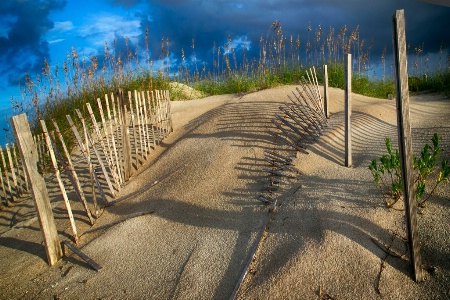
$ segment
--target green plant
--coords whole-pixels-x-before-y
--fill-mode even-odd
[[[442,150],[439,146],[440,137],[435,133],[432,139],[432,146],[426,143],[421,151],[419,156],[413,156],[413,167],[415,179],[416,195],[417,205],[422,208],[426,208],[426,203],[439,185],[449,180],[450,172],[450,166],[448,160],[441,160],[440,169],[439,166],[440,154]],[[375,159],[372,160],[369,168],[373,176],[375,183],[380,190],[382,195],[385,196],[385,202],[388,208],[393,206],[403,195],[402,179],[400,165],[400,158],[398,150],[393,151],[391,140],[387,137],[385,141],[387,153],[380,158],[380,163]],[[427,191],[427,186],[429,191],[427,196],[423,198]]]
[[[369,168],[374,178],[376,184],[380,190],[382,194],[388,196],[388,199],[385,199],[385,203],[389,208],[393,205],[401,198],[403,190],[402,185],[402,181],[400,165],[400,157],[398,149],[393,152],[392,145],[390,138],[385,138],[386,149],[388,153],[384,155],[380,158],[380,164],[377,164],[377,160],[375,159],[372,160]],[[389,180],[390,184],[387,184]]]
[[[430,177],[435,173],[437,173],[438,162],[439,156],[442,150],[439,146],[440,137],[435,133],[432,139],[433,146],[426,144],[423,148],[419,156],[413,156],[413,166],[417,173],[416,182],[417,187],[416,192],[416,198],[420,207],[426,207],[426,203],[437,187],[443,182],[448,181],[450,173],[450,167],[447,160],[441,160],[441,168],[436,179],[435,180],[430,192],[426,198],[422,200],[422,198],[426,191],[427,184],[431,183]]]

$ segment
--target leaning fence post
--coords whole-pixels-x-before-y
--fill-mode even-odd
[[[345,167],[352,167],[352,140],[351,113],[351,101],[352,85],[351,87],[352,61],[351,54],[347,54],[345,64],[345,123]]]
[[[324,113],[327,119],[329,119],[330,118],[328,106],[329,98],[328,79],[328,74],[327,65],[325,65],[323,66],[324,70]]]
[[[122,122],[121,126],[122,132],[122,148],[124,163],[123,161],[124,171],[124,181],[128,181],[131,175],[132,164],[131,161],[131,147],[130,143],[129,130],[127,122],[127,115],[126,106],[123,95],[123,90],[120,88],[117,94],[117,99],[122,116]]]
[[[406,217],[409,254],[414,276],[416,282],[422,281],[423,277],[421,261],[417,222],[417,210],[415,197],[414,180],[412,165],[412,145],[409,104],[408,76],[407,67],[406,42],[405,27],[404,10],[397,10],[393,18],[393,35],[394,53],[396,80],[396,96],[397,114],[398,136],[401,168],[402,172],[403,193]]]
[[[44,120],[40,120],[41,125],[43,132],[44,139],[45,139],[54,170],[55,175],[57,179],[60,189],[66,208],[73,233],[74,240],[78,245],[78,235],[74,217],[70,203],[61,176],[56,157],[54,153],[53,144],[49,134]]]
[[[19,190],[19,186],[16,174],[15,168],[12,157],[9,145],[8,146],[8,142],[5,146],[7,154],[8,160],[10,167],[12,177],[15,191],[15,195],[17,199],[18,198],[20,193]]]
[[[74,186],[75,190],[79,197],[84,207],[88,217],[91,224],[91,225],[95,224],[93,219],[89,208],[87,202],[84,192],[79,181],[79,179],[74,167],[70,154],[65,144],[64,138],[63,137],[55,120],[52,120],[52,122],[56,132],[56,134],[59,139],[64,152],[71,176],[71,179]]]
[[[11,122],[17,143],[18,148],[22,158],[28,178],[31,184],[31,189],[37,212],[41,229],[43,234],[46,251],[49,265],[54,265],[62,256],[62,251],[49,198],[44,179],[38,171],[37,166],[38,160],[36,148],[32,136],[29,124],[25,113],[11,118]]]
[[[6,163],[6,161],[4,155],[3,149],[0,145],[0,153],[4,169],[5,177],[7,184],[11,201],[12,202],[15,200],[10,181],[8,171],[8,167]]]

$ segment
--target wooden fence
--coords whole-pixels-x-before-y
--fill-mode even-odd
[[[26,130],[21,127],[21,118],[12,117],[12,121],[18,145],[6,146],[6,150],[0,149],[1,161],[0,194],[6,204],[13,202],[25,192],[30,190],[28,175],[30,171],[27,167],[26,153],[36,153],[38,174],[47,178],[46,182],[57,184],[66,208],[74,241],[78,242],[79,237],[68,194],[68,189],[75,192],[83,207],[89,222],[94,223],[101,205],[108,205],[128,180],[148,159],[150,154],[173,130],[169,92],[157,90],[153,91],[136,91],[125,94],[120,89],[118,92],[105,95],[104,99],[98,98],[95,107],[87,103],[85,108],[75,109],[76,117],[66,116],[70,128],[61,133],[58,123],[54,120],[47,122],[40,120],[42,134],[32,136],[31,149],[22,149],[26,146],[21,136]],[[70,153],[67,144],[68,138],[76,141],[76,147]],[[80,172],[89,176],[88,183],[80,181]],[[53,264],[56,259],[49,256],[49,263]]]
[[[314,67],[306,71],[306,77],[302,77],[297,88],[287,97],[290,101],[285,103],[279,107],[280,113],[276,114],[272,121],[274,128],[268,132],[274,137],[274,149],[264,151],[264,159],[268,165],[263,171],[268,174],[267,186],[262,189],[268,194],[259,196],[258,200],[272,205],[272,210],[275,206],[277,201],[273,197],[272,193],[278,190],[281,177],[292,177],[292,174],[298,172],[292,165],[292,158],[287,155],[283,146],[287,146],[290,150],[306,153],[307,144],[315,141],[319,138],[328,122],[328,82],[324,83],[323,97],[319,87],[315,68]],[[327,70],[325,65],[324,70],[324,78],[327,78]]]

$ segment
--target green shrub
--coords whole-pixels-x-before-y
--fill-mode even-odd
[[[435,133],[432,139],[432,146],[426,144],[421,151],[419,156],[413,156],[413,166],[415,179],[414,179],[416,190],[416,200],[420,208],[425,208],[429,199],[439,185],[449,180],[450,168],[448,160],[442,160],[440,156],[442,150],[439,146],[440,137]],[[388,137],[385,141],[387,153],[381,157],[378,164],[376,159],[372,159],[369,169],[373,175],[374,181],[384,198],[387,207],[392,207],[403,195],[402,179],[400,165],[400,158],[398,150],[393,151],[391,141]],[[429,191],[427,196],[424,197],[427,191]],[[439,160],[441,162],[439,168]]]

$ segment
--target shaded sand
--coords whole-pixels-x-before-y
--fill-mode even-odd
[[[267,207],[256,200],[267,177],[262,171],[265,167],[263,150],[279,147],[267,132],[274,127],[270,121],[295,86],[285,86],[245,95],[223,95],[197,100],[172,102],[175,131],[154,151],[150,160],[122,190],[112,206],[106,208],[92,229],[80,218],[80,249],[103,267],[98,273],[77,257],[71,254],[53,267],[47,267],[38,222],[34,219],[19,223],[0,236],[0,279],[1,298],[10,299],[82,299],[228,299],[233,291],[268,216]],[[436,268],[425,283],[413,283],[407,258],[388,256],[372,240],[382,242],[401,255],[405,253],[403,212],[385,208],[367,167],[371,159],[384,154],[384,136],[396,137],[395,102],[353,95],[353,168],[343,167],[343,91],[331,88],[331,119],[323,136],[308,148],[309,154],[296,154],[295,165],[301,172],[296,178],[282,181],[281,189],[274,194],[281,205],[276,208],[250,271],[237,295],[239,299],[347,299],[446,299],[449,295],[450,249],[448,203],[450,192],[448,185],[437,191],[424,215],[419,216],[423,260],[426,265]],[[415,149],[429,141],[435,131],[443,137],[444,157],[450,157],[450,103],[439,95],[411,96],[411,113]],[[69,223],[61,215],[57,224],[62,238],[67,239]]]

